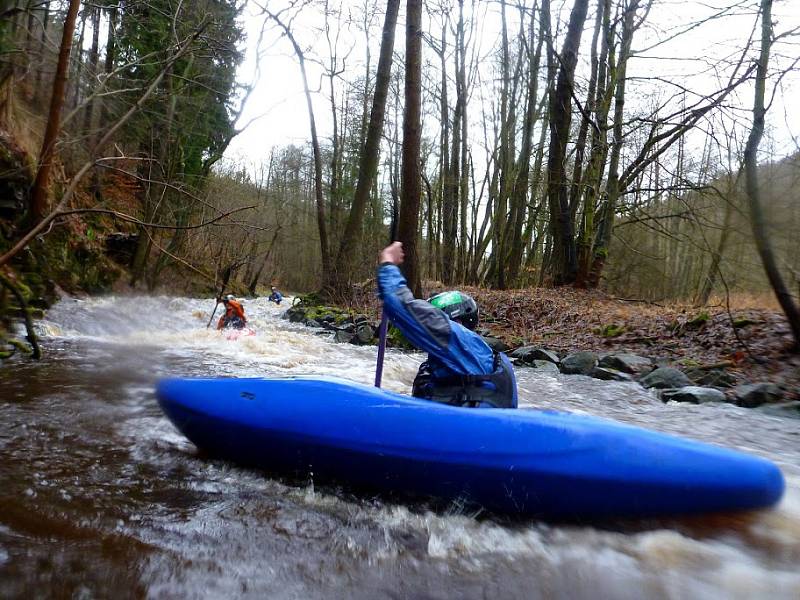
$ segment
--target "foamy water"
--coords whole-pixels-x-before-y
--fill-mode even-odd
[[[18,596],[35,587],[45,595],[108,596],[121,589],[144,597],[397,598],[800,598],[800,437],[797,422],[727,405],[665,404],[635,384],[603,382],[580,376],[548,375],[518,368],[521,406],[555,408],[605,417],[748,451],[774,460],[784,471],[788,493],[777,508],[748,515],[584,525],[497,521],[466,513],[458,506],[433,512],[424,506],[397,504],[307,482],[286,482],[199,455],[159,411],[153,393],[154,381],[163,376],[262,376],[322,373],[370,384],[374,376],[375,348],[335,344],[328,335],[278,318],[284,310],[263,299],[244,301],[250,325],[258,334],[231,341],[206,326],[214,302],[205,298],[109,298],[62,301],[40,323],[46,355],[41,364],[17,363],[0,371],[0,476],[0,596]],[[388,350],[383,378],[386,388],[407,393],[422,355]]]

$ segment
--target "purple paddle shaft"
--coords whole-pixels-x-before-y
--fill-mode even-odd
[[[375,387],[381,388],[381,383],[386,342],[387,328],[388,320],[384,309],[382,310],[380,326],[379,327],[379,340],[375,380]]]

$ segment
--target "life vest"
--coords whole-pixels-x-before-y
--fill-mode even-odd
[[[473,407],[486,406],[498,408],[517,408],[517,389],[515,375],[509,359],[504,353],[494,352],[494,369],[492,373],[483,375],[458,375],[436,376],[430,363],[426,361],[421,365],[412,387],[412,395],[416,397],[457,406]],[[492,384],[493,389],[483,384]]]
[[[244,328],[246,324],[246,319],[242,305],[238,301],[230,300],[226,304],[226,312],[220,319],[218,325],[218,329],[229,327],[240,329]]]

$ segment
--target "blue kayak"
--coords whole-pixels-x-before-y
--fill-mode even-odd
[[[583,518],[673,515],[764,508],[779,502],[785,485],[780,470],[769,461],[742,453],[596,418],[562,412],[539,410],[472,409],[446,406],[334,378],[275,378],[271,379],[169,379],[159,382],[156,395],[166,415],[188,439],[207,454],[280,474],[297,475],[312,473],[315,479],[392,492],[457,501],[510,515],[550,518]]]

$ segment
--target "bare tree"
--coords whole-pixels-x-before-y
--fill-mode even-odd
[[[747,142],[744,155],[745,183],[753,233],[757,248],[769,282],[792,330],[796,350],[800,350],[800,311],[787,287],[779,270],[767,231],[763,208],[761,204],[758,176],[757,154],[759,145],[764,132],[766,111],[765,100],[765,91],[770,52],[772,41],[772,0],[761,0],[760,6],[761,20],[761,36],[760,53],[757,63],[753,112],[753,124]]]
[[[405,254],[404,271],[409,284],[415,295],[419,295],[421,289],[417,247],[419,212],[421,197],[420,153],[421,137],[421,53],[422,33],[421,29],[422,7],[422,0],[407,0],[406,9],[406,56],[405,105],[403,121],[402,174],[401,200],[398,221],[398,237],[404,246]]]

